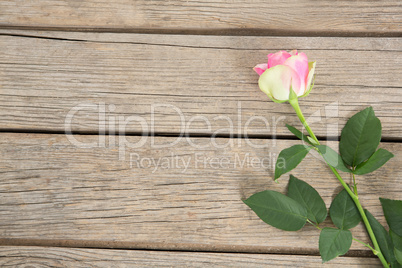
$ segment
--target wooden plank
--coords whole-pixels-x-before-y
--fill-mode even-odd
[[[192,252],[152,251],[117,250],[74,248],[36,247],[22,247],[0,246],[0,265],[3,267],[18,267],[24,265],[35,267],[123,267],[213,267],[266,267],[267,265],[277,267],[323,267],[320,257],[316,256],[281,255],[271,254],[248,254]],[[380,264],[378,260],[373,258],[343,257],[339,257],[325,264],[325,267],[338,267],[342,266],[353,267],[378,267]]]
[[[400,34],[402,22],[402,6],[398,0],[372,1],[367,0],[342,2],[325,1],[313,2],[306,0],[296,1],[228,1],[180,1],[176,0],[166,1],[133,1],[127,0],[111,1],[97,0],[75,1],[52,0],[40,1],[20,1],[5,0],[0,3],[0,26],[51,27],[60,27],[86,29],[135,30],[147,29],[168,30],[203,30],[207,32],[215,31],[224,32],[230,28],[232,33],[245,33],[252,34],[256,32],[281,33],[293,33],[304,34],[308,33],[323,34],[329,33],[338,34],[350,34],[361,35],[373,33],[382,34]]]
[[[191,138],[191,142],[184,138],[171,145],[177,138],[147,137],[143,145],[137,148],[131,148],[127,145],[122,155],[123,147],[102,146],[101,136],[89,135],[75,135],[76,140],[87,143],[101,143],[92,148],[79,148],[64,135],[1,133],[0,138],[0,196],[0,239],[61,240],[60,245],[68,245],[69,241],[100,241],[98,246],[116,242],[113,247],[152,248],[195,250],[211,250],[238,251],[318,253],[318,230],[310,224],[297,232],[285,232],[264,224],[241,200],[256,192],[269,189],[285,192],[288,176],[284,176],[277,185],[272,179],[274,162],[279,151],[292,145],[296,141],[280,140],[264,140]],[[402,143],[384,143],[380,145],[396,155],[387,165],[371,175],[358,177],[360,199],[363,205],[377,217],[381,223],[385,223],[378,197],[402,199],[402,187],[400,180],[402,168],[398,161],[402,156]],[[340,189],[340,185],[324,164],[309,153],[302,166],[292,171],[295,176],[310,183],[322,195],[328,207],[333,197]],[[363,241],[368,241],[362,224],[353,229],[354,236]],[[352,243],[353,250],[366,250],[358,243]],[[132,145],[142,137],[126,137]],[[321,226],[332,226],[328,219]],[[119,137],[105,137],[111,140]],[[343,175],[349,183],[347,174]]]
[[[127,132],[136,133],[142,132],[208,134],[289,135],[284,123],[301,126],[289,105],[272,103],[257,87],[258,75],[251,69],[256,64],[266,61],[266,54],[277,50],[297,48],[306,52],[311,60],[317,60],[316,85],[309,97],[300,100],[303,108],[318,136],[338,136],[343,125],[351,115],[371,104],[382,121],[384,138],[401,138],[402,112],[402,97],[400,93],[402,78],[402,54],[400,50],[402,39],[394,38],[339,38],[199,36],[86,33],[1,31],[6,35],[0,37],[0,46],[4,48],[0,53],[0,124],[2,129],[65,131],[66,116],[71,115],[71,130],[80,132],[117,131],[120,126]],[[143,125],[134,120],[130,123],[124,124],[129,116],[142,117]],[[266,121],[253,116],[263,116]]]

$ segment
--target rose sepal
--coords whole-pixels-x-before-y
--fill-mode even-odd
[[[292,101],[299,99],[298,98],[298,97],[294,90],[293,91],[293,87],[291,85],[289,91],[289,95],[288,100],[290,104]]]
[[[269,98],[276,103],[283,103],[289,101],[287,100],[277,100],[272,97],[268,95]]]
[[[309,75],[312,74],[311,80],[311,84],[309,88],[303,95],[299,96],[300,98],[303,97],[308,96],[312,89],[314,85],[315,79],[315,75],[314,75],[316,63],[315,61],[313,62],[309,62]],[[310,79],[310,77],[307,78]]]

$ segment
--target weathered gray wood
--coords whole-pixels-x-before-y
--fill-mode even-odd
[[[29,247],[20,247],[0,246],[0,266],[6,267],[86,267],[184,267],[282,267],[333,267],[337,268],[341,266],[354,267],[378,267],[380,264],[378,260],[374,258],[339,257],[327,263],[323,266],[320,257],[316,256],[279,255],[275,254],[244,254],[222,253],[203,253],[191,252],[157,251],[115,250],[74,248]]]
[[[340,34],[351,33],[360,35],[370,33],[385,34],[401,32],[402,18],[401,19],[402,8],[400,2],[396,0],[374,1],[367,0],[342,2],[300,0],[302,1],[256,1],[252,0],[244,1],[180,1],[176,0],[168,1],[138,1],[122,0],[116,1],[94,0],[78,1],[48,0],[44,1],[4,0],[0,2],[0,25],[5,26],[52,27],[81,28],[87,29],[98,28],[121,30],[139,30],[143,29],[174,30],[217,30],[224,31],[228,29],[236,30],[245,33],[250,29],[252,33],[262,29],[272,33],[313,33],[318,34],[333,33]]]
[[[190,143],[184,138],[171,147],[176,138],[155,138],[153,145],[150,136],[140,148],[125,148],[124,159],[119,156],[120,147],[111,148],[107,147],[79,148],[70,142],[65,135],[1,133],[0,138],[0,219],[0,239],[60,240],[59,245],[70,245],[65,240],[84,241],[119,242],[113,246],[139,248],[170,248],[190,250],[211,250],[240,251],[317,253],[319,232],[314,226],[306,226],[300,232],[285,232],[264,224],[241,200],[256,192],[269,189],[285,192],[288,176],[283,176],[278,185],[272,181],[273,165],[279,151],[296,143],[296,141],[278,140],[264,140],[226,139],[192,138]],[[387,165],[371,175],[357,177],[361,203],[385,224],[378,197],[402,199],[402,187],[400,180],[402,169],[399,160],[402,156],[402,145],[397,143],[385,143],[380,145],[396,155]],[[310,154],[299,167],[292,171],[295,176],[310,183],[322,195],[328,207],[332,198],[340,189],[340,185],[324,164]],[[100,136],[75,135],[76,140],[87,143],[99,143]],[[359,226],[352,231],[359,240],[368,241],[363,226]],[[132,144],[142,137],[126,137]],[[354,243],[351,248],[365,250],[360,244]],[[158,168],[152,165],[153,160],[161,162]],[[332,226],[328,219],[322,226]],[[225,148],[215,148],[214,142]],[[351,180],[344,173],[346,182]],[[105,137],[111,140],[119,137]],[[253,148],[257,145],[267,148]],[[231,142],[230,146],[222,146]],[[336,147],[336,143],[330,145]]]
[[[402,97],[400,93],[402,78],[402,54],[400,50],[402,39],[394,38],[337,38],[201,36],[85,33],[2,31],[3,34],[28,35],[32,37],[0,35],[0,92],[2,100],[0,104],[0,128],[4,129],[65,131],[65,118],[73,108],[83,104],[96,105],[79,110],[72,119],[72,130],[95,132],[99,130],[111,130],[109,122],[117,128],[131,115],[143,117],[145,128],[135,121],[122,128],[129,132],[153,131],[159,133],[179,133],[212,134],[216,131],[221,134],[290,135],[284,123],[301,126],[290,106],[271,102],[257,87],[258,75],[251,69],[254,65],[266,61],[266,53],[282,49],[299,49],[305,51],[311,60],[317,60],[316,85],[311,94],[300,101],[306,116],[316,122],[311,125],[319,136],[337,136],[346,120],[357,111],[369,105],[373,106],[383,125],[383,136],[389,138],[400,138],[402,119]],[[105,103],[105,119],[99,118],[99,112]],[[266,117],[267,124],[259,118],[247,123],[254,116]],[[152,127],[151,107],[154,107],[154,127]],[[173,105],[177,110],[168,106],[158,107],[159,104]],[[120,124],[118,116],[123,116]],[[211,123],[210,129],[205,120]]]

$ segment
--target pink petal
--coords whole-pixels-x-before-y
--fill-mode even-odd
[[[288,58],[292,56],[291,54],[285,51],[280,51],[273,54],[272,53],[268,55],[268,68],[271,68],[277,65],[282,65]]]
[[[304,93],[304,90],[305,86],[302,82],[298,74],[292,69],[291,76],[292,88],[295,93],[299,96],[299,92]]]
[[[289,53],[293,56],[298,55],[298,54],[297,50],[293,50]]]
[[[291,67],[297,74],[301,83],[301,84],[297,91],[296,91],[295,87],[294,90],[298,96],[300,96],[304,94],[307,81],[307,79],[309,71],[308,61],[307,56],[303,53],[299,53],[298,55],[292,56],[287,59],[283,64],[284,65]]]
[[[266,69],[268,69],[268,64],[259,64],[257,65],[253,68],[254,70],[255,71],[260,75],[265,72]]]

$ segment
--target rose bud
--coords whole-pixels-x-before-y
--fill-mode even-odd
[[[285,51],[280,51],[276,53],[268,55],[268,64],[259,64],[253,68],[260,76],[258,84],[261,90],[265,93],[275,102],[281,103],[289,100],[291,87],[297,97],[303,97],[308,95],[312,88],[312,83],[316,62],[308,62],[307,56],[303,53],[298,53],[296,49],[289,53]]]

